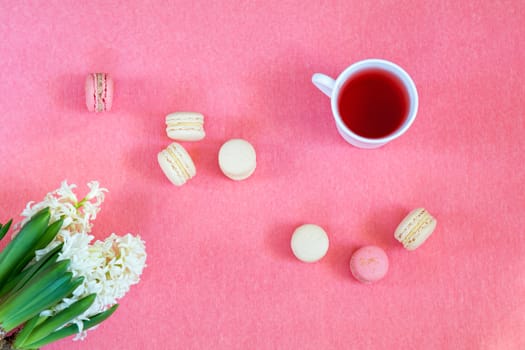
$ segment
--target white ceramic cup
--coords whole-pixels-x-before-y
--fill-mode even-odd
[[[415,120],[418,108],[418,94],[414,82],[405,70],[392,62],[380,59],[366,59],[355,63],[346,68],[335,80],[325,74],[315,73],[312,77],[313,84],[331,99],[331,107],[337,128],[341,136],[349,143],[359,148],[370,149],[380,147],[404,134]],[[382,70],[393,75],[398,78],[406,91],[408,98],[408,111],[401,125],[396,130],[384,137],[378,138],[370,138],[364,137],[353,132],[344,122],[340,114],[338,106],[338,101],[341,90],[345,83],[357,73],[362,71],[371,69],[376,70]]]

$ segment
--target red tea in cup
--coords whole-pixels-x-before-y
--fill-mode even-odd
[[[394,63],[386,60],[373,58],[359,61],[350,65],[335,79],[321,73],[312,74],[312,82],[318,89],[330,98],[330,103],[337,130],[344,140],[354,146],[365,149],[372,149],[380,147],[398,138],[408,130],[416,118],[418,107],[418,96],[416,87],[413,81],[406,71]]]
[[[375,68],[369,68],[357,72],[345,82],[338,94],[337,107],[343,123],[354,133],[364,138],[375,139],[386,137],[397,131],[403,124],[408,116],[410,103],[408,94],[402,81],[389,71]]]

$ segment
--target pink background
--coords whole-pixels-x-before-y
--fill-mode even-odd
[[[525,349],[525,191],[525,114],[525,3],[521,1],[400,1],[202,1],[130,2],[80,1],[0,2],[0,104],[2,111],[0,134],[0,222],[18,215],[29,200],[40,200],[65,179],[80,186],[81,195],[87,191],[85,184],[94,178],[110,190],[93,232],[100,239],[112,233],[138,233],[147,241],[148,265],[141,282],[124,298],[117,313],[82,342],[60,341],[47,349]],[[310,83],[314,71],[336,76],[350,63],[369,57],[385,58],[400,64],[412,75],[420,95],[420,112],[411,129],[401,138],[380,149],[368,151],[351,147],[338,136],[331,116],[329,100]],[[204,113],[207,137],[201,142],[184,144],[196,163],[198,175],[183,187],[174,187],[165,178],[156,161],[156,154],[170,143],[164,131],[164,115],[181,109]],[[220,144],[232,137],[246,138],[257,148],[258,168],[250,179],[236,183],[224,177],[216,164]],[[418,251],[408,253],[393,237],[393,230],[409,209],[424,206],[439,220],[437,231]],[[353,251],[364,244],[377,244],[388,252],[391,266],[387,278],[374,285],[361,285],[350,276],[348,264]],[[315,264],[303,264],[292,256],[288,243],[295,227],[306,222],[319,224],[328,231],[331,245],[326,258]],[[114,76],[116,89],[113,111],[101,114],[88,113],[84,104],[83,82],[87,72],[106,71]]]

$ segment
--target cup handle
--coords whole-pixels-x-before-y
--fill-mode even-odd
[[[335,80],[328,76],[320,73],[315,73],[312,77],[312,83],[320,90],[329,97],[331,98],[333,90],[335,84]]]

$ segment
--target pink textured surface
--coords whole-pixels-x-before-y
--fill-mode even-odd
[[[116,314],[83,342],[61,341],[49,349],[525,349],[525,223],[525,166],[525,83],[525,4],[520,1],[400,1],[237,1],[233,2],[177,1],[156,3],[47,1],[38,5],[13,1],[0,2],[0,104],[2,111],[0,134],[0,221],[19,213],[29,200],[39,200],[64,179],[82,185],[95,178],[110,190],[94,229],[100,239],[114,231],[140,233],[147,242],[149,258],[143,281],[126,296]],[[312,72],[336,75],[350,63],[368,57],[386,58],[400,64],[414,77],[420,96],[420,110],[414,125],[404,136],[381,149],[368,151],[350,147],[338,135],[331,118],[329,100],[310,83]],[[156,154],[170,142],[164,131],[164,115],[177,110],[199,111],[206,116],[206,140],[186,145],[197,166],[197,176],[180,189],[171,185],[157,165]],[[239,183],[224,178],[217,165],[217,153],[222,142],[234,136],[250,140],[258,152],[258,169],[250,179]],[[324,260],[314,265],[300,263],[291,255],[289,240],[294,228],[307,221],[324,226],[332,241]],[[390,271],[382,282],[366,287],[352,279],[348,266],[352,251],[364,244],[380,245],[390,256]],[[422,205],[440,222],[434,235],[416,252],[407,252],[394,239],[393,230],[407,212]],[[108,71],[116,81],[113,112],[96,114],[85,111],[84,80],[87,72]]]

